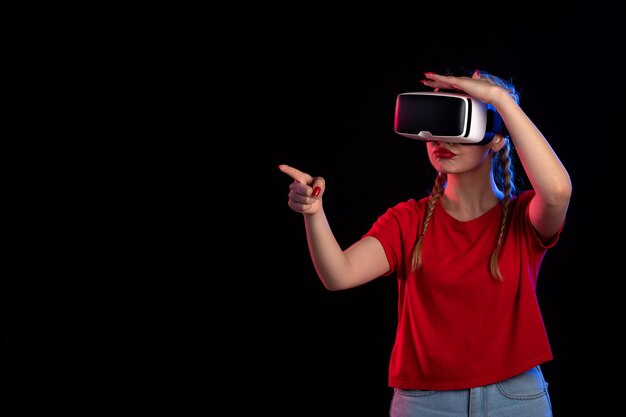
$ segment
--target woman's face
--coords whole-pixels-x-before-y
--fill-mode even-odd
[[[490,143],[483,145],[470,145],[437,141],[427,141],[426,143],[429,159],[432,165],[437,171],[449,174],[461,174],[478,170],[487,164],[486,170],[491,170],[491,158],[494,152],[497,152],[501,148],[503,140],[501,136],[497,135]]]

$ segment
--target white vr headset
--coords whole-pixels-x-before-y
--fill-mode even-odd
[[[432,140],[476,145],[489,143],[497,132],[506,135],[506,128],[500,116],[492,106],[466,94],[449,92],[410,92],[397,95],[395,114],[394,129],[396,133],[409,138],[428,141]]]

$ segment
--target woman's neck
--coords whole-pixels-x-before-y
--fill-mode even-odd
[[[497,187],[492,177],[487,181],[466,181],[461,177],[453,175],[448,175],[447,183],[442,196],[440,202],[445,210],[454,217],[460,220],[469,220],[480,216],[492,208],[503,198],[503,194]]]

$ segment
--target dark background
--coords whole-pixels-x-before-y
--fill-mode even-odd
[[[286,206],[290,178],[278,171],[277,164],[286,163],[327,180],[324,206],[339,243],[346,247],[361,236],[381,213],[398,202],[427,195],[435,179],[423,145],[393,133],[395,95],[420,88],[424,71],[487,71],[513,80],[521,92],[522,107],[544,133],[570,173],[574,190],[566,226],[557,246],[548,252],[540,275],[538,293],[555,358],[543,366],[557,417],[598,406],[611,410],[624,372],[621,304],[621,182],[618,169],[624,138],[624,5],[596,3],[554,11],[522,3],[466,4],[406,2],[309,3],[280,1],[251,5],[109,11],[82,21],[79,31],[67,32],[67,54],[83,63],[69,74],[77,100],[72,107],[71,156],[59,164],[75,202],[66,213],[72,228],[72,272],[82,284],[73,286],[73,308],[61,307],[68,330],[57,343],[74,369],[81,397],[97,408],[117,409],[121,400],[131,400],[132,409],[180,410],[193,407],[212,414],[225,407],[228,415],[387,416],[392,391],[387,385],[387,367],[395,331],[396,287],[393,279],[380,279],[346,292],[325,291],[310,263],[302,218]]]

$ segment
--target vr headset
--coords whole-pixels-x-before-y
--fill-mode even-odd
[[[479,145],[489,143],[496,133],[507,134],[505,126],[500,116],[491,105],[487,105],[481,101],[466,94],[449,92],[408,92],[397,95],[395,112],[394,129],[396,133],[409,138],[428,141],[432,140],[448,142]]]

